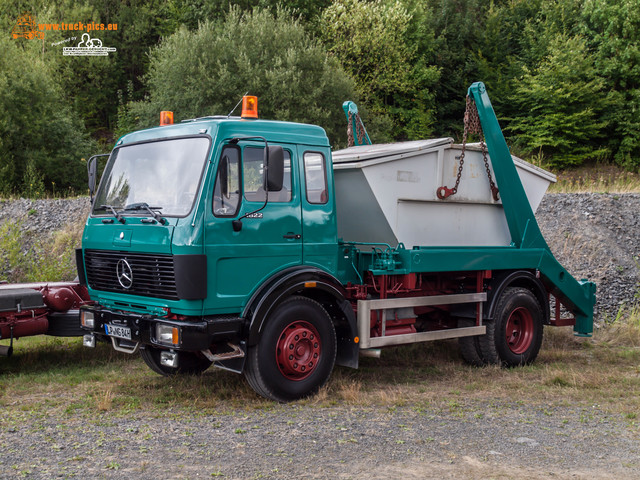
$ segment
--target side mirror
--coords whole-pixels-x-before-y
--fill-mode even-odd
[[[106,153],[108,154],[100,154],[94,155],[90,157],[87,163],[88,181],[88,187],[89,189],[91,202],[93,202],[93,196],[95,192],[96,188],[97,178],[97,162],[100,157],[108,157],[112,154]]]
[[[95,193],[97,174],[97,163],[98,157],[94,156],[90,158],[87,166],[88,170],[88,186],[91,198]]]
[[[267,170],[266,189],[268,191],[280,192],[283,187],[284,171],[284,152],[282,146],[269,146]]]
[[[219,171],[220,191],[222,196],[229,198],[228,182],[229,166],[229,159],[227,155],[224,155],[221,160],[219,167]]]

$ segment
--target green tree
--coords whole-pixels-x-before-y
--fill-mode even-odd
[[[451,135],[461,132],[463,115],[465,107],[465,97],[467,89],[472,82],[483,79],[477,77],[477,67],[474,54],[479,45],[479,35],[483,28],[485,2],[481,0],[434,0],[427,3],[430,13],[429,29],[435,33],[435,47],[427,62],[440,68],[440,81],[436,84],[434,92],[437,103],[437,111],[436,124],[438,128],[437,133],[441,135]]]
[[[510,101],[524,69],[535,70],[547,56],[553,40],[559,35],[570,36],[576,35],[581,0],[503,0],[490,3],[488,8],[481,16],[481,27],[477,31],[475,43],[472,47],[473,63],[477,69],[476,77],[485,83],[492,95],[492,103],[497,113],[507,127],[509,118],[523,116],[517,106]]]
[[[594,54],[596,67],[605,81],[612,107],[605,112],[605,120],[608,124],[607,132],[616,162],[630,169],[636,170],[640,169],[640,10],[635,2],[614,0],[585,0],[582,12],[582,27],[584,34],[589,40],[590,47]]]
[[[548,54],[534,70],[523,66],[524,73],[518,80],[510,100],[516,108],[518,114],[506,129],[514,134],[518,147],[530,154],[540,154],[546,157],[549,165],[561,168],[579,165],[586,160],[606,157],[608,150],[599,143],[603,140],[606,124],[600,119],[607,105],[606,96],[603,92],[604,82],[597,74],[592,58],[588,54],[585,42],[580,36],[568,37],[561,35],[552,39]]]
[[[36,0],[11,2],[0,0],[0,25],[6,24],[9,31],[18,17],[24,11],[30,11],[38,23],[88,23],[117,24],[119,29],[112,31],[105,30],[88,32],[92,37],[100,39],[105,46],[114,47],[118,50],[106,56],[62,56],[62,47],[77,45],[84,31],[54,30],[45,31],[44,42],[19,39],[14,42],[35,53],[42,52],[42,59],[54,68],[66,100],[81,116],[89,132],[97,139],[108,145],[112,145],[112,134],[116,124],[118,104],[117,99],[118,91],[125,91],[129,84],[133,85],[133,99],[141,100],[145,93],[141,79],[147,71],[149,62],[148,51],[157,45],[162,37],[172,34],[188,17],[196,23],[204,17],[204,12],[198,9],[196,4],[191,5],[188,0],[135,0],[128,2],[113,0],[96,0],[81,2],[70,0],[56,0],[52,1]]]
[[[229,113],[245,92],[259,96],[260,117],[318,124],[325,128],[333,145],[346,142],[346,120],[340,104],[345,100],[354,96],[354,85],[335,60],[329,57],[323,47],[306,33],[299,21],[292,19],[287,11],[279,10],[276,16],[266,11],[242,12],[234,7],[223,21],[205,22],[194,32],[182,28],[151,52],[150,68],[147,80],[150,93],[147,101],[131,103],[121,116],[129,119],[128,127],[157,125],[159,112],[163,110],[173,110],[176,120],[212,114],[224,114]]]
[[[91,36],[101,39],[104,45],[116,48],[116,52],[102,57],[90,57],[60,56],[60,47],[52,47],[52,53],[68,99],[76,111],[80,113],[93,136],[110,144],[113,140],[111,136],[116,126],[118,105],[117,98],[118,91],[123,91],[132,83],[134,99],[142,99],[144,95],[142,77],[147,72],[149,60],[148,51],[157,44],[164,35],[170,35],[179,27],[178,12],[171,8],[174,3],[161,0],[140,0],[129,2],[122,2],[114,0],[99,0],[84,4],[77,4],[68,0],[58,1],[46,11],[46,17],[57,21],[61,19],[89,21],[106,24],[118,24],[118,30],[90,32]]]
[[[331,2],[331,0],[289,0],[285,3],[281,0],[169,0],[167,4],[168,18],[173,18],[176,27],[183,25],[192,30],[197,30],[199,23],[206,21],[215,21],[225,17],[231,7],[247,12],[257,9],[269,10],[274,16],[284,3],[293,14],[300,16],[302,24],[311,29],[315,28],[314,21]],[[173,31],[178,30],[174,27]]]
[[[337,58],[354,79],[360,96],[365,104],[373,113],[393,119],[394,125],[393,137],[397,139],[425,137],[431,133],[435,115],[432,90],[439,77],[438,69],[428,64],[422,53],[429,49],[433,37],[424,26],[427,13],[419,2],[404,5],[400,0],[335,0],[323,13],[320,20],[323,39],[329,50]]]
[[[12,39],[0,38],[0,49],[3,53],[0,57],[0,110],[4,113],[0,118],[0,192],[4,194],[29,192],[40,189],[40,181],[49,191],[54,187],[59,191],[69,188],[80,189],[84,187],[86,179],[85,169],[80,160],[91,153],[94,146],[87,136],[82,122],[76,113],[66,104],[62,90],[50,65],[41,59],[41,54],[22,49],[20,45]]]

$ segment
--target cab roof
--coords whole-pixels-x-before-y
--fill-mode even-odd
[[[133,132],[122,136],[115,146],[120,146],[136,142],[158,140],[181,136],[206,134],[211,136],[214,141],[249,136],[261,136],[272,142],[302,144],[323,147],[330,146],[325,130],[319,126],[307,124],[259,119],[255,120],[243,119],[239,117],[214,116],[194,119],[171,125],[150,128]]]

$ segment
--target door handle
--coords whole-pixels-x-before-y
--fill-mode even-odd
[[[301,239],[302,236],[299,234],[288,233],[288,234],[283,235],[283,238],[286,239]]]

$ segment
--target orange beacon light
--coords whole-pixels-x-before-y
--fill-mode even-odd
[[[173,120],[173,112],[171,111],[161,111],[160,114],[160,126],[172,125],[174,123]]]
[[[258,113],[257,104],[258,100],[256,96],[251,96],[245,95],[243,97],[241,118],[249,118],[258,119]]]

